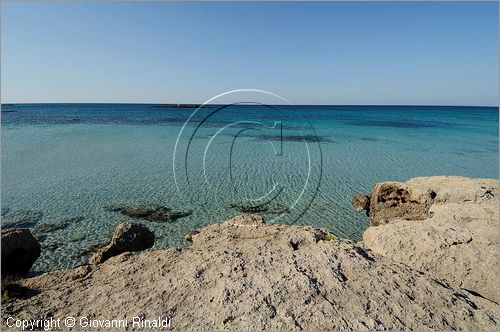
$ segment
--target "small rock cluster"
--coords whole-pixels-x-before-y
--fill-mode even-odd
[[[54,223],[39,223],[43,216],[42,212],[27,210],[12,210],[2,206],[2,275],[27,276],[33,264],[40,255],[41,249],[40,242],[44,242],[48,234],[65,229],[72,224],[83,220],[84,216],[67,217]],[[103,245],[98,245],[82,253],[84,255],[94,253],[89,261],[93,264],[101,263],[113,256],[129,251],[140,251],[152,247],[154,243],[154,234],[141,224],[123,223],[116,228],[110,243]],[[106,207],[110,211],[117,212],[134,219],[161,222],[170,222],[190,215],[192,211],[174,211],[158,204],[138,203]],[[43,250],[51,250],[59,244],[46,245]]]

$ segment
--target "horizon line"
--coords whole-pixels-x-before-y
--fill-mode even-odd
[[[197,103],[165,103],[143,102],[1,102],[0,106],[13,105],[25,105],[48,104],[92,104],[96,105],[101,104],[111,104],[134,105],[156,105],[160,106],[175,105],[201,105],[199,106],[208,105],[226,105],[228,104],[207,103],[209,104]],[[463,105],[457,104],[453,105],[447,104],[290,104],[266,104],[272,106],[345,106],[389,106],[400,107],[404,106],[409,107],[480,107],[499,108],[500,105]],[[246,106],[259,106],[259,104],[252,105],[250,103]]]

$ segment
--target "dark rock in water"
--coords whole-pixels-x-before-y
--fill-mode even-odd
[[[23,210],[11,211],[4,219],[4,222],[2,226],[3,229],[12,228],[31,228],[42,218],[43,214],[39,211]]]
[[[158,222],[169,222],[177,220],[177,219],[191,215],[192,211],[173,211],[163,206],[156,204],[131,204],[133,205],[115,206],[105,208],[110,211],[117,212],[132,218],[141,219]]]
[[[352,197],[352,203],[354,207],[357,212],[366,211],[367,216],[369,215],[370,203],[370,197],[366,195],[361,194],[357,194]]]
[[[334,143],[338,143],[334,141],[327,138],[314,135],[278,135],[274,136],[268,135],[257,135],[256,138],[260,141],[268,141],[291,142],[303,142],[312,143],[317,142]]]
[[[34,229],[34,233],[48,233],[53,232],[58,230],[63,229],[67,227],[67,225],[63,224],[39,224],[41,225],[37,225]]]
[[[289,213],[289,208],[281,204],[276,204],[266,203],[258,205],[252,205],[244,203],[235,203],[230,205],[230,207],[236,209],[241,212],[246,213],[261,213],[276,214]]]
[[[16,228],[10,229],[1,232],[1,270],[2,275],[27,275],[33,264],[40,255],[41,249],[40,245],[28,229],[23,229]]]
[[[85,218],[81,216],[76,216],[78,217],[67,217],[61,220],[61,222],[56,224],[52,224],[46,223],[37,225],[34,229],[35,234],[36,233],[50,233],[59,230],[67,228],[69,225],[75,222],[79,222]]]
[[[149,221],[157,221],[161,222],[163,221],[167,222],[177,220],[177,219],[191,215],[192,211],[171,211],[168,209],[163,207],[155,211],[150,215],[144,218]]]
[[[153,246],[155,235],[144,226],[139,224],[134,224],[129,222],[125,222],[118,225],[115,229],[110,243],[96,252],[91,258],[89,262],[91,264],[99,264],[114,256],[118,255],[125,252],[145,250]]]

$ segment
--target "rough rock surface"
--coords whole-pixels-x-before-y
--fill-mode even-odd
[[[349,329],[362,330],[401,329],[424,330],[450,330],[461,329],[476,330],[495,329],[498,323],[497,304],[454,287],[386,257],[367,252],[351,241],[337,240],[326,231],[310,227],[267,224],[258,216],[240,216],[226,222],[207,226],[191,236],[192,246],[187,248],[152,251],[137,255],[121,254],[91,269],[87,267],[71,270],[62,270],[23,280],[21,286],[40,290],[39,294],[27,299],[8,303],[4,308],[4,316],[15,314],[17,318],[81,316],[106,319],[140,316],[147,319],[169,316],[173,330],[339,330]]]
[[[99,264],[114,256],[127,252],[139,251],[147,249],[153,246],[155,235],[144,226],[139,224],[134,224],[129,222],[125,222],[118,225],[115,229],[110,243],[102,248],[98,249],[91,258],[89,262],[91,264]]]
[[[375,252],[405,264],[417,270],[448,281],[456,287],[472,291],[498,303],[499,299],[499,281],[498,268],[499,264],[498,241],[499,213],[498,204],[498,181],[491,179],[472,179],[461,177],[440,176],[415,178],[405,183],[382,183],[375,186],[371,196],[371,207],[369,215],[373,224],[378,225],[383,219],[384,225],[369,228],[364,232],[363,239],[364,246]]]
[[[354,195],[352,199],[352,203],[356,211],[360,212],[362,211],[366,211],[367,215],[369,215],[370,203],[370,197],[365,195],[359,194],[355,195]]]
[[[40,245],[28,229],[11,228],[1,232],[1,271],[2,275],[20,275],[22,276],[28,274],[33,264],[40,255],[41,249]]]
[[[408,220],[424,220],[427,216],[428,210],[436,194],[426,188],[414,188],[404,183],[390,182],[383,182],[375,185],[371,194],[369,202],[369,209],[366,209],[370,218],[371,225],[374,226],[385,224],[396,218]]]

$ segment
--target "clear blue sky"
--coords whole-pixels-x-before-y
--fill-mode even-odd
[[[498,105],[499,78],[498,55],[498,3],[428,3],[341,3],[337,2],[303,3],[181,3],[160,2],[140,3],[95,2],[83,3],[60,2],[48,3],[2,1],[1,90],[2,102],[202,102],[222,92],[240,88],[254,88],[274,92],[296,104],[413,104],[456,105]]]

